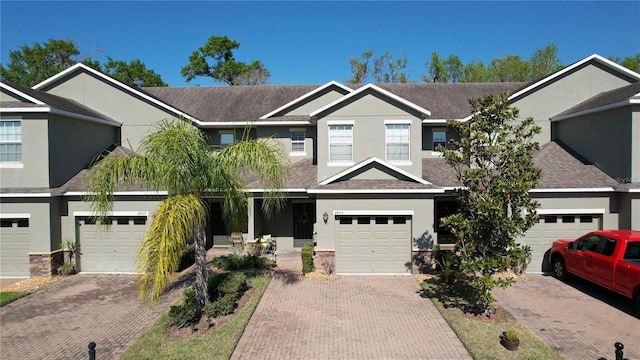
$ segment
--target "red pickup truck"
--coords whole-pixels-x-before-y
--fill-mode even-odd
[[[632,230],[607,230],[590,232],[574,240],[557,240],[553,243],[549,258],[553,268],[554,277],[564,281],[569,274],[573,274],[630,298],[635,302],[636,311],[640,314],[640,231]]]

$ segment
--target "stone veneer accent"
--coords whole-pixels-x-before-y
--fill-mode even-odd
[[[56,250],[51,252],[35,253],[29,253],[30,272],[30,276],[34,277],[37,276],[49,276],[57,274],[57,268],[64,263],[64,254],[63,250]]]
[[[431,272],[434,270],[434,264],[432,260],[433,254],[433,250],[413,250],[412,253],[412,274],[423,274]],[[314,259],[314,267],[316,271],[324,273],[324,266],[322,265],[322,261],[323,257],[328,257],[333,259],[335,264],[335,251],[316,251]]]

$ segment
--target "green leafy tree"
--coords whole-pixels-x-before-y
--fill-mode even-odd
[[[640,73],[640,53],[639,53],[634,56],[628,56],[623,59],[622,59],[615,57],[609,57],[608,59],[613,61],[633,71]]]
[[[168,85],[162,80],[161,76],[154,71],[146,68],[145,64],[138,59],[133,60],[128,63],[124,61],[115,60],[108,56],[108,60],[102,67],[102,72],[126,84],[139,87],[163,87]]]
[[[531,73],[529,79],[530,81],[538,80],[546,76],[555,72],[563,67],[563,65],[560,60],[557,53],[558,53],[557,48],[555,44],[549,44],[542,48],[535,50],[530,59],[530,63]]]
[[[441,60],[437,52],[433,52],[431,55],[431,61],[424,63],[428,69],[429,73],[428,77],[423,75],[423,79],[425,82],[444,83],[449,82],[450,76],[446,66],[445,61]]]
[[[445,66],[450,78],[450,82],[457,82],[461,79],[464,74],[464,66],[460,58],[456,55],[450,54],[448,58],[445,61]]]
[[[0,64],[0,76],[5,80],[25,86],[29,87],[39,83],[75,64],[80,53],[76,45],[72,40],[54,39],[49,39],[49,41],[42,44],[35,42],[30,46],[25,44],[21,46],[19,50],[11,50],[9,53],[9,63],[5,66]]]
[[[287,153],[270,138],[250,139],[246,136],[240,141],[219,150],[211,149],[204,134],[185,120],[166,120],[159,123],[155,131],[142,140],[139,155],[133,153],[127,156],[107,156],[92,168],[93,173],[87,180],[88,195],[86,200],[91,202],[91,208],[99,218],[104,218],[112,210],[114,191],[127,188],[135,185],[146,189],[168,191],[168,196],[158,207],[148,231],[142,240],[137,254],[137,267],[140,278],[140,297],[153,303],[158,302],[173,273],[179,266],[181,251],[190,239],[194,239],[196,272],[196,297],[201,307],[208,303],[205,233],[207,221],[207,198],[220,198],[224,215],[230,221],[247,216],[247,196],[240,174],[255,174],[260,178],[266,191],[263,209],[268,217],[284,205],[284,195],[279,189],[284,189],[288,164]]]
[[[510,106],[506,93],[498,96],[491,95],[483,98],[470,100],[473,116],[469,122],[449,121],[448,125],[460,134],[459,140],[451,140],[447,149],[440,147],[447,163],[454,169],[462,186],[456,193],[459,203],[459,212],[443,219],[442,225],[450,229],[456,237],[457,266],[465,277],[465,281],[474,291],[473,299],[480,312],[485,312],[494,299],[491,290],[496,286],[504,288],[513,283],[513,278],[497,278],[494,274],[509,269],[523,251],[515,241],[535,224],[537,202],[529,197],[529,191],[537,186],[542,172],[533,164],[533,153],[540,147],[532,138],[541,131],[532,118],[518,120],[519,110]]]
[[[266,84],[270,76],[269,71],[265,68],[263,64],[256,60],[248,64],[236,60],[233,53],[240,45],[237,41],[231,40],[226,36],[214,36],[209,38],[205,44],[189,56],[189,63],[181,69],[181,73],[188,82],[199,76],[203,76],[210,77],[216,81],[222,82],[230,85],[253,84]]]
[[[489,81],[493,82],[525,82],[530,80],[530,63],[516,55],[507,55],[505,58],[494,58],[488,68]]]
[[[459,82],[487,82],[489,78],[487,70],[483,62],[481,61],[472,61],[464,65],[464,69],[463,74],[459,80]]]

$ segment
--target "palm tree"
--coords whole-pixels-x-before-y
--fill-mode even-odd
[[[247,215],[248,196],[241,176],[256,175],[265,188],[263,210],[268,217],[285,206],[284,195],[279,189],[284,189],[289,162],[285,151],[275,140],[267,138],[249,139],[246,129],[242,140],[222,149],[212,149],[204,133],[187,120],[162,120],[156,126],[156,130],[142,140],[138,154],[130,152],[123,156],[106,156],[92,168],[86,182],[87,198],[97,218],[105,218],[112,209],[115,190],[137,188],[168,192],[167,196],[158,207],[149,229],[142,240],[137,253],[137,269],[140,280],[140,297],[154,304],[158,303],[172,275],[178,268],[181,251],[188,241],[193,239],[195,247],[196,281],[196,297],[201,307],[208,303],[205,232],[208,209],[206,199],[215,198],[220,199],[225,219],[233,223]]]

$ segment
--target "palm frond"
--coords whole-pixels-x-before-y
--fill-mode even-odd
[[[85,179],[85,188],[87,192],[85,196],[85,201],[89,201],[91,210],[95,213],[97,218],[105,218],[112,209],[114,192],[120,190],[142,189],[147,190],[158,190],[162,188],[162,184],[158,180],[165,171],[161,164],[148,157],[128,154],[124,156],[107,156],[100,161],[91,169],[89,174]]]
[[[158,302],[173,273],[177,270],[182,251],[188,240],[192,238],[197,227],[205,223],[207,210],[200,198],[192,194],[169,196],[157,209],[150,227],[140,245],[137,254],[137,267],[140,284],[139,289],[141,298],[154,304]]]

